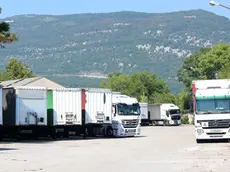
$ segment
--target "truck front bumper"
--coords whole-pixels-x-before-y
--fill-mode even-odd
[[[196,139],[200,140],[198,139],[202,140],[209,139],[207,140],[212,139],[230,139],[230,130],[229,128],[225,129],[204,129],[200,127],[199,128],[195,128],[196,138]]]
[[[179,120],[169,120],[169,125],[180,125],[181,123],[181,121]]]
[[[114,136],[118,137],[122,137],[135,136],[139,136],[141,131],[141,127],[136,127],[138,128],[119,128],[114,130]]]

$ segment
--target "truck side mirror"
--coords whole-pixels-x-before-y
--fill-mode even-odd
[[[105,105],[106,101],[106,94],[104,92],[103,98],[103,102]]]
[[[116,115],[116,111],[115,106],[112,106],[112,113],[115,117]]]
[[[169,117],[169,111],[166,111],[166,116]]]

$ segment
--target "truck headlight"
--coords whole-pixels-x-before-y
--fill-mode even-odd
[[[200,134],[204,133],[204,130],[202,129],[197,129],[197,133]]]

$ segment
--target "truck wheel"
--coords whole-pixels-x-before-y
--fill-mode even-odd
[[[54,128],[53,127],[52,132],[51,136],[52,134],[52,139],[54,140],[58,139],[57,138],[56,128]]]
[[[112,127],[107,127],[106,132],[106,137],[110,137],[109,138],[113,137],[113,131]]]
[[[2,141],[4,136],[5,135],[1,132],[3,131],[0,131],[0,141]]]
[[[167,121],[165,119],[163,122],[164,127],[165,126],[167,126]]]

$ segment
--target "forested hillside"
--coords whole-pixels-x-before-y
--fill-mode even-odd
[[[221,41],[229,43],[230,39],[230,23],[229,19],[214,14],[203,10],[191,10],[178,12],[156,14],[132,12],[121,12],[98,14],[80,14],[56,16],[52,15],[34,15],[36,14],[16,16],[4,19],[4,21],[10,22],[12,32],[17,34],[19,41],[9,44],[6,49],[1,49],[0,58],[0,63],[2,70],[10,56],[19,57],[25,62],[30,64],[31,68],[36,74],[47,76],[65,85],[74,87],[83,86],[90,87],[99,86],[101,78],[112,72],[119,72],[129,74],[136,72],[143,71],[154,72],[167,82],[174,93],[180,91],[183,85],[177,81],[177,73],[186,58],[190,56],[192,52],[198,51],[202,47],[209,47]],[[85,78],[79,79],[79,75],[85,75],[95,79]]]

